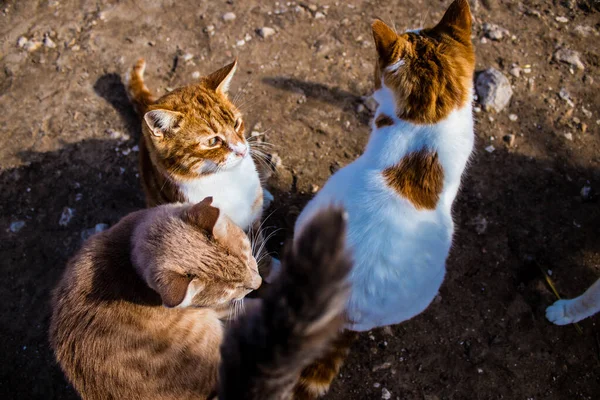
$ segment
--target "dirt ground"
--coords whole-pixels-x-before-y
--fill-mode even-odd
[[[144,206],[138,179],[136,145],[141,124],[126,99],[121,77],[139,55],[148,59],[148,84],[163,93],[240,57],[232,92],[245,113],[248,132],[262,132],[282,161],[268,182],[275,196],[268,224],[281,229],[269,245],[277,253],[285,237],[291,237],[294,219],[315,190],[337,169],[357,158],[367,141],[371,114],[363,99],[371,94],[374,51],[368,24],[378,15],[402,30],[436,23],[450,0],[281,2],[250,0],[204,1],[0,0],[0,273],[0,398],[5,399],[76,399],[54,361],[47,342],[49,295],[68,259],[80,246],[83,237],[100,222],[111,225],[128,213]],[[544,309],[555,300],[540,271],[550,271],[561,295],[573,298],[600,277],[600,205],[595,194],[600,190],[600,14],[597,0],[534,0],[528,1],[472,0],[475,20],[473,40],[477,50],[477,70],[496,67],[510,79],[514,93],[509,106],[499,114],[477,112],[477,146],[455,206],[456,236],[441,294],[426,312],[405,324],[362,334],[328,399],[591,399],[600,396],[600,315],[581,322],[581,336],[573,326],[557,327],[545,320]],[[579,51],[584,71],[552,60],[558,46]],[[511,32],[499,42],[484,38],[482,23],[496,23]],[[65,206],[73,210],[71,220],[58,224]],[[266,25],[276,32],[263,39],[256,30]],[[516,65],[522,69],[519,78],[508,73]],[[511,147],[502,138],[509,133],[516,139]],[[235,12],[235,20],[223,21],[226,12]]]

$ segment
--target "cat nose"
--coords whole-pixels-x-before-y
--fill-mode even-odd
[[[239,144],[232,144],[231,147],[234,152],[237,156],[243,157],[246,156],[246,155],[248,151],[248,147],[245,143],[241,143]]]
[[[254,273],[251,281],[250,286],[253,290],[257,290],[261,285],[262,284],[262,280],[261,276],[257,273]]]

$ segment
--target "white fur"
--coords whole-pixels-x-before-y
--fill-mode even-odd
[[[261,186],[257,170],[249,153],[244,157],[241,161],[234,165],[218,172],[186,182],[180,186],[183,194],[188,202],[196,203],[201,201],[208,196],[213,196],[213,206],[218,208],[236,224],[246,231],[254,221],[260,218],[262,211],[262,207],[257,207],[255,211],[252,207]]]
[[[576,298],[568,300],[559,300],[546,309],[546,316],[548,320],[558,325],[564,325],[577,322],[600,312],[600,278],[580,296]]]
[[[374,126],[365,153],[352,163],[334,174],[314,199],[310,201],[297,220],[296,233],[321,208],[331,204],[343,205],[348,213],[347,243],[353,251],[354,267],[350,275],[352,289],[347,309],[350,322],[347,327],[352,330],[363,331],[382,326],[396,324],[411,318],[426,309],[438,292],[445,276],[445,262],[451,245],[454,226],[451,213],[451,207],[458,190],[462,174],[473,148],[474,139],[471,103],[453,112],[444,120],[434,125],[415,125],[396,118],[394,95],[384,84],[373,96],[379,104],[376,116],[382,113],[392,118],[395,124],[378,129]],[[424,148],[436,151],[444,171],[443,190],[435,210],[418,210],[408,201],[387,185],[382,175],[383,170],[396,164],[407,154]]]
[[[203,285],[200,283],[194,280],[192,280],[189,284],[187,288],[185,297],[184,298],[180,304],[175,307],[178,308],[184,308],[189,307],[192,303],[193,298],[203,289]]]

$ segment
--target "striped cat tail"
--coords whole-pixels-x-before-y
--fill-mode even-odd
[[[344,324],[343,314],[349,290],[347,279],[352,264],[345,247],[345,219],[342,210],[330,208],[316,214],[295,239],[292,246],[288,247],[282,261],[283,269],[279,278],[274,282],[260,305],[240,318],[229,331],[222,347],[222,360],[219,379],[219,400],[270,400],[290,398],[302,370],[320,356],[330,347]]]
[[[126,76],[125,81],[128,96],[134,105],[139,115],[142,116],[146,113],[148,106],[156,101],[155,98],[147,87],[144,82],[144,72],[146,67],[146,63],[144,59],[140,57]]]

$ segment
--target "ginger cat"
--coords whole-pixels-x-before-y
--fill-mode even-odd
[[[62,278],[54,291],[50,338],[56,357],[67,377],[83,399],[143,399],[147,400],[208,399],[217,395],[220,349],[226,330],[222,321],[228,314],[233,303],[238,304],[245,295],[260,286],[261,281],[247,235],[207,199],[195,205],[170,204],[131,213],[109,230],[93,236],[69,262]],[[275,282],[264,302],[253,309],[229,336],[227,348],[240,347],[244,353],[235,353],[227,362],[223,373],[228,382],[244,379],[243,386],[254,388],[243,397],[250,399],[284,398],[303,367],[314,359],[336,334],[343,323],[341,315],[347,298],[346,277],[351,266],[344,248],[344,220],[341,211],[329,209],[319,214],[298,237],[285,259],[285,266],[279,280]],[[240,361],[258,352],[265,357],[253,358],[255,368],[231,377],[228,372]],[[225,387],[220,400],[241,398],[228,395],[230,388]],[[275,377],[264,371],[279,371]],[[266,391],[263,395],[256,385]]]
[[[126,79],[129,96],[143,119],[142,126],[143,136],[140,141],[140,175],[148,207],[175,202],[187,202],[196,203],[208,196],[212,197],[215,205],[235,223],[251,235],[257,254],[261,276],[269,280],[270,271],[280,271],[280,261],[271,257],[266,252],[264,235],[260,230],[263,211],[274,197],[263,188],[255,164],[250,153],[250,147],[244,135],[244,124],[241,113],[228,99],[227,92],[237,66],[237,60],[201,79],[198,83],[179,88],[156,100],[144,83],[145,60],[139,59]]]
[[[139,59],[126,79],[129,95],[143,119],[142,125],[143,135],[140,141],[140,174],[148,206],[177,202],[189,202],[196,203],[211,195],[216,206],[246,231],[262,217],[264,196],[270,200],[272,196],[263,190],[256,167],[250,153],[250,147],[244,135],[244,124],[241,113],[228,99],[227,92],[237,66],[237,60],[201,79],[198,83],[179,88],[157,99],[151,93],[144,83],[145,60]]]
[[[346,309],[348,320],[346,328],[352,331],[364,331],[405,321],[424,311],[437,294],[445,276],[445,263],[451,246],[454,229],[452,206],[460,185],[462,175],[473,148],[474,140],[472,109],[472,93],[475,57],[471,39],[472,18],[467,0],[455,0],[435,27],[398,33],[380,20],[373,22],[372,29],[377,54],[374,97],[378,103],[369,140],[363,155],[352,163],[336,172],[305,208],[295,224],[300,231],[323,204],[340,204],[347,210],[349,217],[347,236],[348,244],[354,255],[355,267],[350,275],[351,293]],[[341,364],[347,342],[341,341],[330,357],[304,370],[302,384],[298,390],[318,394],[325,392]]]
[[[600,278],[595,283],[586,290],[583,294],[576,298],[572,299],[564,299],[558,300],[546,309],[546,316],[548,320],[558,325],[565,325],[578,322],[584,319],[594,315],[600,311]]]

